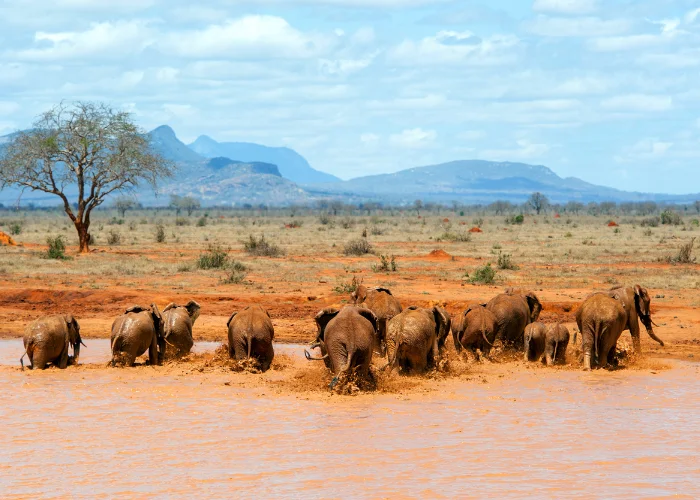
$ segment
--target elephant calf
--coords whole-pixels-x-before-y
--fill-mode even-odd
[[[360,284],[352,294],[351,297],[355,305],[363,305],[372,311],[377,318],[378,324],[378,334],[376,340],[376,349],[382,356],[386,355],[386,337],[388,321],[398,314],[402,312],[402,307],[398,299],[394,297],[389,289],[380,287],[368,288]]]
[[[540,322],[537,322],[526,325],[524,333],[524,361],[540,361],[545,351],[546,337],[548,329],[546,325]]]
[[[449,314],[443,309],[437,306],[430,309],[423,309],[411,306],[390,320],[387,329],[387,349],[389,362],[385,368],[391,371],[398,366],[405,371],[423,372],[430,367],[435,367],[451,326],[451,320]]]
[[[547,327],[545,339],[545,358],[547,366],[551,366],[558,361],[566,362],[566,352],[570,337],[568,329],[563,324],[554,324]]]
[[[152,303],[151,307],[137,306],[132,306],[126,309],[123,315],[115,319],[111,333],[112,367],[119,363],[128,366],[133,366],[136,358],[148,351],[149,355],[149,365],[161,364],[165,348],[164,325],[162,317],[156,305]]]
[[[464,312],[456,316],[452,322],[451,326],[454,344],[457,352],[461,352],[462,348],[467,349],[476,355],[479,351],[488,355],[495,339],[498,325],[495,315],[482,304],[470,304]]]
[[[365,379],[371,378],[370,368],[373,352],[374,343],[378,329],[378,321],[376,316],[370,309],[354,306],[347,306],[342,309],[328,308],[323,309],[315,316],[318,332],[316,339],[311,345],[311,349],[319,347],[322,354],[321,358],[313,358],[309,352],[305,351],[306,358],[310,360],[322,360],[335,376],[330,386],[332,390],[338,382],[340,377],[355,374],[359,377]]]
[[[23,359],[26,354],[30,362],[30,368],[45,369],[48,363],[63,369],[69,364],[69,347],[73,348],[72,364],[77,364],[79,359],[81,340],[79,323],[70,315],[55,315],[41,318],[36,320],[27,326],[23,340],[25,352],[20,359],[23,370],[25,365]]]
[[[253,358],[257,360],[262,371],[268,370],[274,358],[274,350],[273,346],[274,330],[269,314],[265,309],[258,305],[246,307],[242,312],[234,312],[227,321],[229,349],[229,357],[238,361]]]
[[[166,343],[164,359],[180,357],[189,354],[194,344],[193,336],[192,332],[193,326],[200,313],[200,305],[191,299],[185,306],[180,306],[174,303],[169,304],[163,309],[164,335]]]

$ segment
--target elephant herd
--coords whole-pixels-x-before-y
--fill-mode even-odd
[[[568,329],[562,324],[544,324],[538,321],[543,306],[534,292],[509,288],[486,303],[474,302],[452,318],[443,307],[420,308],[415,306],[404,308],[388,288],[369,288],[360,284],[351,296],[352,303],[342,308],[324,308],[314,316],[318,332],[309,350],[319,348],[320,356],[304,351],[307,360],[322,360],[334,376],[331,387],[337,384],[341,376],[372,377],[370,367],[374,353],[387,359],[384,371],[400,370],[405,373],[419,373],[438,366],[450,332],[457,352],[476,359],[488,358],[497,339],[507,349],[523,352],[524,360],[534,362],[542,360],[548,365],[564,362],[570,337]],[[576,311],[576,322],[582,338],[583,366],[585,370],[617,363],[615,346],[623,331],[629,330],[636,353],[641,350],[639,320],[644,325],[649,336],[663,346],[663,342],[653,331],[648,290],[636,285],[590,294]],[[137,358],[148,352],[149,364],[161,364],[164,359],[187,355],[194,345],[192,330],[200,312],[200,304],[191,300],[186,305],[168,304],[161,314],[157,306],[131,306],[113,322],[110,342],[112,354],[111,365],[132,366]],[[41,317],[27,327],[24,338],[25,353],[20,360],[27,356],[32,368],[43,369],[49,364],[62,368],[78,362],[82,342],[78,322],[70,315]],[[229,357],[236,360],[254,360],[263,372],[268,369],[274,357],[274,328],[269,314],[262,306],[254,305],[232,314],[227,321]]]

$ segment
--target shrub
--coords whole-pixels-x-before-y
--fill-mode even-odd
[[[505,222],[508,224],[514,225],[519,224],[523,224],[524,222],[524,217],[523,213],[518,215],[514,215],[506,218]]]
[[[197,220],[197,226],[199,227],[203,227],[207,225],[207,219],[204,215]]]
[[[651,237],[653,233],[651,229],[647,229],[643,232],[644,236]]]
[[[281,248],[265,240],[264,235],[259,238],[256,238],[251,234],[248,241],[244,242],[244,250],[250,255],[256,256],[277,257],[283,255],[284,253]]]
[[[497,265],[499,269],[506,270],[517,270],[518,266],[513,263],[511,254],[507,254],[499,252],[498,260]]]
[[[473,225],[479,228],[481,228],[484,223],[484,219],[482,218],[477,218],[473,220]]]
[[[155,238],[156,242],[161,243],[165,242],[166,238],[164,226],[161,224],[157,224],[156,229]]]
[[[119,245],[121,242],[121,235],[118,231],[110,230],[107,235],[107,242],[110,246],[113,245]]]
[[[373,264],[371,267],[374,272],[397,272],[398,268],[395,257],[394,255],[386,256],[388,255],[380,255],[380,264]]]
[[[383,231],[380,227],[376,225],[372,225],[370,232],[370,234],[374,236],[378,236],[383,234]]]
[[[190,222],[187,218],[181,217],[176,217],[175,221],[175,225],[178,226],[186,226],[190,224]]]
[[[18,222],[11,222],[9,226],[9,230],[11,235],[19,235],[22,231],[23,227],[22,223]]]
[[[355,292],[359,286],[360,282],[355,275],[353,276],[352,281],[348,283],[340,281],[333,289],[333,291],[339,294],[349,294]]]
[[[661,223],[665,225],[682,225],[683,223],[681,216],[676,212],[672,210],[665,210],[660,214]]]
[[[691,218],[690,224],[691,226],[700,227],[700,220],[696,218],[692,219]]]
[[[340,221],[342,227],[345,229],[349,229],[355,226],[356,222],[354,219],[347,217]]]
[[[234,260],[234,261],[230,263],[226,269],[226,274],[219,280],[223,284],[239,284],[244,282],[246,275],[247,267],[243,263]]]
[[[659,226],[661,221],[660,217],[656,216],[655,217],[651,217],[643,219],[639,224],[643,227],[657,227]]]
[[[373,249],[371,243],[362,237],[361,239],[352,240],[345,244],[344,249],[344,254],[349,256],[350,255],[359,256],[371,253]]]
[[[65,255],[65,242],[63,236],[59,236],[53,237],[48,237],[47,240],[48,248],[46,253],[46,257],[50,259],[58,259],[63,260],[67,258]]]
[[[464,231],[454,233],[447,231],[437,238],[438,241],[466,242],[471,242],[471,234],[467,232],[462,232]]]
[[[210,244],[205,252],[200,255],[197,261],[197,267],[200,269],[223,269],[228,263],[228,250],[223,249],[220,245]]]
[[[124,220],[124,219],[113,217],[108,221],[108,225],[123,225],[125,221]]]
[[[319,223],[322,225],[329,225],[332,221],[332,219],[330,215],[326,214],[321,214],[319,217]]]
[[[677,255],[675,256],[668,256],[664,258],[658,260],[663,260],[670,263],[679,264],[687,264],[694,263],[696,259],[692,257],[692,253],[694,245],[695,238],[692,238],[689,242],[681,246]]]
[[[466,275],[469,279],[469,282],[473,284],[493,284],[495,280],[496,270],[492,268],[490,262],[484,266],[478,267],[474,272],[472,276]]]

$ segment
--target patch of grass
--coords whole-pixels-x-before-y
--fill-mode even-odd
[[[492,268],[491,263],[489,263],[484,266],[479,267],[474,271],[472,275],[467,274],[465,275],[470,283],[475,284],[494,284],[496,275],[496,270]]]
[[[9,231],[11,235],[17,235],[21,234],[23,227],[22,223],[18,222],[11,222],[9,226]]]
[[[190,223],[189,219],[182,217],[176,217],[175,221],[175,225],[178,226],[188,226]]]
[[[372,253],[373,248],[370,242],[363,238],[359,238],[361,239],[352,240],[345,244],[343,252],[345,256],[359,256]]]
[[[204,227],[206,226],[208,222],[207,217],[203,216],[197,220],[197,227]]]
[[[247,266],[240,262],[234,260],[227,266],[225,275],[220,279],[220,283],[225,284],[239,284],[243,283],[247,274]]]
[[[65,260],[68,258],[65,254],[65,242],[63,236],[59,236],[53,237],[48,237],[47,240],[48,248],[45,255],[47,259],[52,259]]]
[[[513,263],[511,254],[508,254],[499,252],[498,260],[497,265],[498,269],[507,270],[515,270],[519,269],[518,266]]]
[[[166,239],[165,230],[164,226],[161,224],[157,224],[156,226],[155,241],[159,243],[164,243]]]
[[[573,234],[571,232],[567,232],[564,236],[566,238],[572,238],[573,236]]]
[[[695,262],[696,260],[692,255],[692,250],[693,252],[695,238],[692,238],[688,243],[684,244],[680,247],[677,255],[673,256],[668,256],[660,260],[675,264],[690,264]]]
[[[120,244],[122,238],[120,233],[116,231],[112,230],[110,230],[107,235],[107,243],[111,246]]]
[[[465,232],[459,231],[461,232],[450,232],[448,231],[443,233],[440,237],[437,238],[437,241],[442,241],[463,242],[471,242],[471,233]]]
[[[356,291],[360,284],[360,282],[355,275],[350,282],[339,281],[338,285],[336,285],[333,289],[334,292],[340,294],[350,294]]]
[[[661,218],[657,216],[653,217],[651,217],[643,219],[640,223],[641,227],[657,227],[659,226],[661,222]]]
[[[651,229],[646,229],[643,233],[644,236],[648,237],[652,236],[653,233]]]
[[[373,264],[371,267],[374,272],[395,272],[399,269],[396,263],[396,259],[394,255],[386,256],[388,255],[379,255],[380,260],[379,264]]]
[[[278,257],[284,254],[283,250],[275,244],[271,243],[265,239],[264,235],[257,238],[250,234],[248,241],[244,242],[244,249],[249,255],[271,257]]]
[[[205,270],[210,269],[221,269],[226,267],[228,263],[228,251],[219,245],[214,244],[210,244],[205,252],[200,255],[197,261],[197,268]]]
[[[506,218],[505,220],[506,224],[516,225],[523,224],[524,222],[524,215],[522,214],[517,214],[519,215],[514,215]]]

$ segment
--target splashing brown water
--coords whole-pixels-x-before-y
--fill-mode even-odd
[[[4,497],[68,496],[126,498],[156,496],[172,498],[211,497],[468,497],[564,497],[577,496],[614,498],[700,495],[698,455],[700,438],[700,365],[674,362],[671,369],[656,372],[653,368],[585,373],[566,367],[552,369],[516,363],[465,365],[451,359],[449,372],[416,377],[378,377],[378,391],[351,397],[333,395],[327,389],[330,376],[320,363],[309,363],[292,354],[279,354],[270,370],[263,374],[238,373],[214,361],[212,352],[199,354],[187,363],[116,370],[96,365],[32,372],[0,367],[0,487]]]

